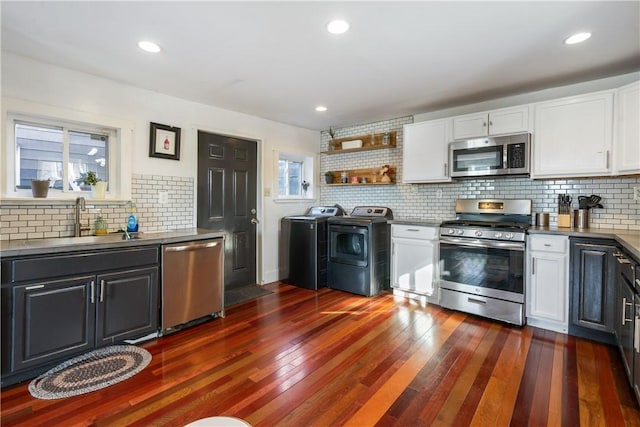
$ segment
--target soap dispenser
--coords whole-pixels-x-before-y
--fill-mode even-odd
[[[105,220],[102,215],[102,210],[98,208],[97,214],[94,225],[95,231],[95,235],[104,235],[108,233],[107,228],[107,224]]]
[[[131,203],[130,216],[129,214],[127,225],[127,232],[137,232],[138,230],[138,222],[137,218],[135,214],[136,209],[134,203]]]

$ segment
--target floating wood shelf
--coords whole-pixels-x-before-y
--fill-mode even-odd
[[[364,151],[393,148],[396,148],[396,131],[390,131],[388,132],[342,138],[333,140],[333,143],[329,142],[330,146],[328,151],[321,152],[321,154],[341,154]],[[343,143],[351,141],[358,141],[358,140],[362,141],[362,147],[354,148],[347,148],[343,149]]]
[[[390,180],[386,182],[382,181],[383,176],[379,174],[381,167],[373,168],[349,170],[331,171],[333,174],[333,182],[326,185],[334,186],[377,185],[386,185],[395,184],[395,168],[391,167],[387,173]],[[346,183],[341,183],[341,175],[343,172],[347,172],[348,182]],[[352,182],[353,177],[357,177],[357,182]],[[366,182],[361,182],[362,178],[366,178]]]

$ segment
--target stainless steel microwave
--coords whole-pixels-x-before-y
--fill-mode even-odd
[[[530,155],[531,135],[527,133],[480,138],[461,141],[455,141],[449,144],[449,156],[451,168],[451,178],[508,175],[528,175],[530,171]]]

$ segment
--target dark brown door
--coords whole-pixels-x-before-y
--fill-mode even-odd
[[[257,142],[198,131],[198,182],[197,207],[198,213],[197,226],[201,228],[226,231],[224,280],[226,289],[256,283],[256,225],[257,149]]]

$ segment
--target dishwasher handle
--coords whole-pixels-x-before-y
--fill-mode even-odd
[[[218,246],[220,242],[211,242],[195,244],[179,246],[168,246],[164,248],[164,251],[169,252],[181,252],[192,251],[209,248],[213,247]]]

